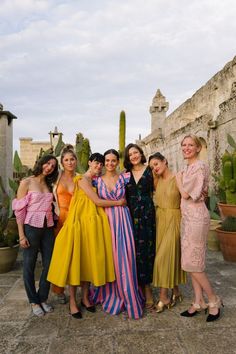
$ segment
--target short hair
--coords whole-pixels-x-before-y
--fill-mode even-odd
[[[196,146],[202,148],[202,144],[200,138],[197,136],[193,134],[189,134],[185,136],[184,137],[181,142],[181,147],[183,143],[186,138],[190,138],[195,142]]]
[[[89,160],[90,162],[95,161],[102,163],[103,163],[104,166],[105,160],[105,159],[103,155],[99,153],[96,152],[96,153],[91,154],[91,157],[90,155]]]
[[[58,162],[57,158],[54,155],[48,154],[40,158],[36,163],[35,167],[32,172],[35,177],[39,176],[42,173],[43,169],[43,165],[45,164],[52,159],[56,161],[56,164],[54,169],[53,172],[49,175],[45,177],[45,181],[49,189],[52,190],[52,185],[55,181],[56,182],[58,175]]]
[[[118,161],[119,161],[120,157],[118,151],[114,149],[110,149],[104,152],[104,157],[106,157],[106,155],[111,154],[115,155],[116,156]]]
[[[124,154],[124,167],[129,171],[131,170],[133,166],[131,162],[130,161],[129,155],[129,151],[131,148],[135,148],[136,149],[140,152],[141,156],[141,163],[146,163],[146,158],[143,151],[140,146],[136,145],[138,144],[131,143],[126,146]]]
[[[63,160],[66,154],[68,153],[71,154],[77,161],[77,157],[73,147],[71,144],[67,144],[69,145],[66,145],[63,149],[61,153],[61,160],[60,158],[61,165],[63,162]]]

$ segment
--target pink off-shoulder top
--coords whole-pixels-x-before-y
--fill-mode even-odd
[[[20,199],[14,199],[12,203],[12,210],[13,208],[18,223],[23,224],[27,224],[34,227],[41,228],[44,226],[45,218],[47,223],[47,227],[51,227],[54,225],[52,212],[52,208],[53,194],[49,192],[45,193],[39,192],[29,191],[26,196]]]

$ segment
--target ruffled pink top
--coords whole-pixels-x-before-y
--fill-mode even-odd
[[[12,210],[13,208],[18,223],[23,224],[27,224],[34,227],[41,228],[44,226],[45,218],[47,223],[47,227],[51,227],[54,226],[52,211],[53,194],[49,192],[45,193],[29,191],[26,196],[20,199],[14,199],[12,203]]]

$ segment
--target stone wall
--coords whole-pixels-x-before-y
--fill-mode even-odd
[[[190,98],[169,115],[165,119],[163,125],[163,114],[164,108],[160,113],[160,125],[156,122],[154,131],[142,140],[136,141],[143,149],[147,157],[154,152],[159,151],[165,155],[169,162],[170,168],[176,171],[182,168],[184,163],[180,147],[180,143],[185,135],[191,133],[198,135],[202,139],[203,147],[200,158],[207,160],[209,164],[211,171],[218,171],[220,167],[220,156],[228,146],[226,137],[229,132],[236,140],[236,56],[232,61],[225,65],[223,69],[215,75]],[[153,106],[151,106],[150,111],[153,119],[159,119],[157,110],[154,118],[153,114]],[[161,98],[162,106],[167,107],[163,103],[163,94]],[[160,91],[158,91],[155,97],[160,97]],[[213,178],[210,183],[213,184]]]
[[[30,168],[33,168],[34,165],[37,157],[39,155],[41,148],[46,151],[47,150],[51,147],[51,143],[49,142],[35,141],[34,142],[32,138],[20,138],[20,157],[23,165],[25,165]]]
[[[13,119],[16,119],[16,115],[15,117],[11,112],[3,110],[3,107],[0,103],[0,175],[2,178],[4,186],[8,189],[8,178],[12,178],[13,176],[13,167],[12,163],[13,149]]]

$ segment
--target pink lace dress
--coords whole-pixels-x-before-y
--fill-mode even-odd
[[[197,160],[196,162],[185,167],[183,171],[183,189],[190,195],[190,199],[181,198],[181,212],[182,216],[181,223],[181,249],[182,253],[181,262],[182,269],[188,272],[203,272],[205,268],[205,261],[206,241],[210,223],[209,213],[204,200],[203,192],[208,190],[209,174],[209,170],[207,165],[203,161]]]

